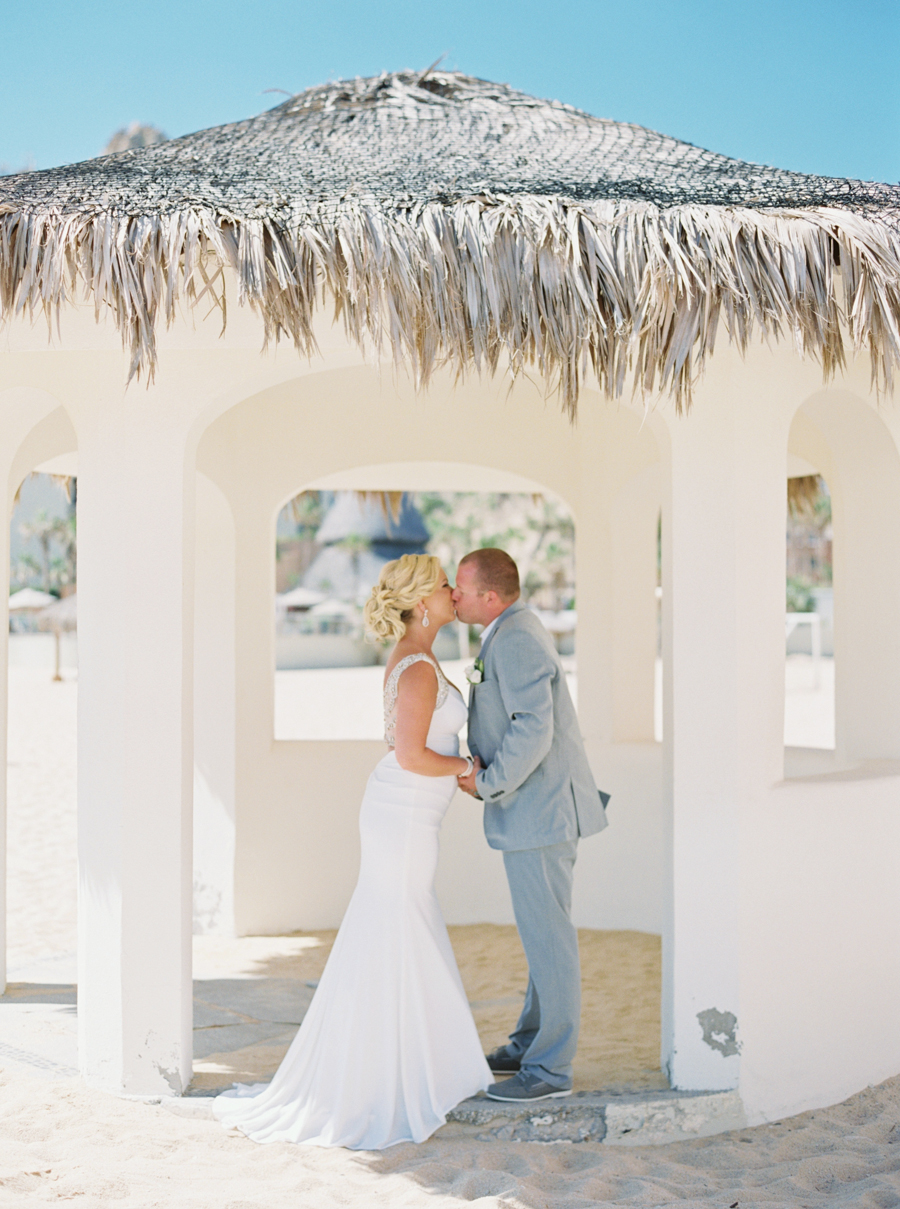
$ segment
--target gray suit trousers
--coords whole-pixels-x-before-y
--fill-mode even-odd
[[[572,886],[577,840],[533,849],[503,851],[503,857],[511,894],[517,927],[529,966],[529,981],[523,1011],[506,1049],[520,1058],[522,1069],[561,1089],[572,1087],[572,1065],[577,1045],[580,1020],[581,984],[577,932],[570,918]]]

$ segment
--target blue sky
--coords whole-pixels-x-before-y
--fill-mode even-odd
[[[159,0],[154,3],[46,0],[39,3],[5,1],[3,8],[3,68],[0,74],[0,163],[10,170],[47,167],[97,155],[114,130],[136,120],[156,125],[172,136],[252,115],[283,99],[266,89],[293,91],[330,79],[408,67],[420,70],[445,53],[444,65],[570,103],[605,117],[636,122],[725,154],[801,171],[900,182],[900,2],[896,0],[618,0],[461,0],[437,3],[281,0]]]

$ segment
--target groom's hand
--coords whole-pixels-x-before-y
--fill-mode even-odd
[[[476,774],[484,767],[477,755],[474,759],[473,771],[467,776],[459,776],[457,779],[459,788],[477,799],[478,797],[476,782]]]

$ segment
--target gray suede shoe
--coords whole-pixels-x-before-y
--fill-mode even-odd
[[[486,1096],[493,1100],[509,1102],[529,1102],[547,1099],[569,1097],[572,1093],[571,1088],[566,1089],[556,1087],[527,1072],[521,1071],[508,1080],[490,1085],[486,1091]]]
[[[487,1065],[493,1074],[516,1074],[520,1069],[520,1058],[510,1054],[506,1046],[500,1046],[486,1056]]]

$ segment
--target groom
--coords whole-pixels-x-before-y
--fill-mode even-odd
[[[570,1095],[580,1018],[580,969],[576,931],[570,917],[572,883],[578,838],[598,832],[607,825],[604,804],[593,781],[561,664],[549,635],[536,615],[519,598],[519,577],[515,562],[501,549],[479,549],[465,556],[459,565],[453,599],[460,622],[483,625],[480,656],[471,672],[468,742],[476,767],[468,776],[459,778],[460,788],[484,801],[484,829],[490,846],[502,850],[517,926],[528,962],[529,981],[522,1014],[508,1043],[487,1056],[491,1072],[512,1077],[489,1086],[487,1096],[496,1100],[527,1102]]]

